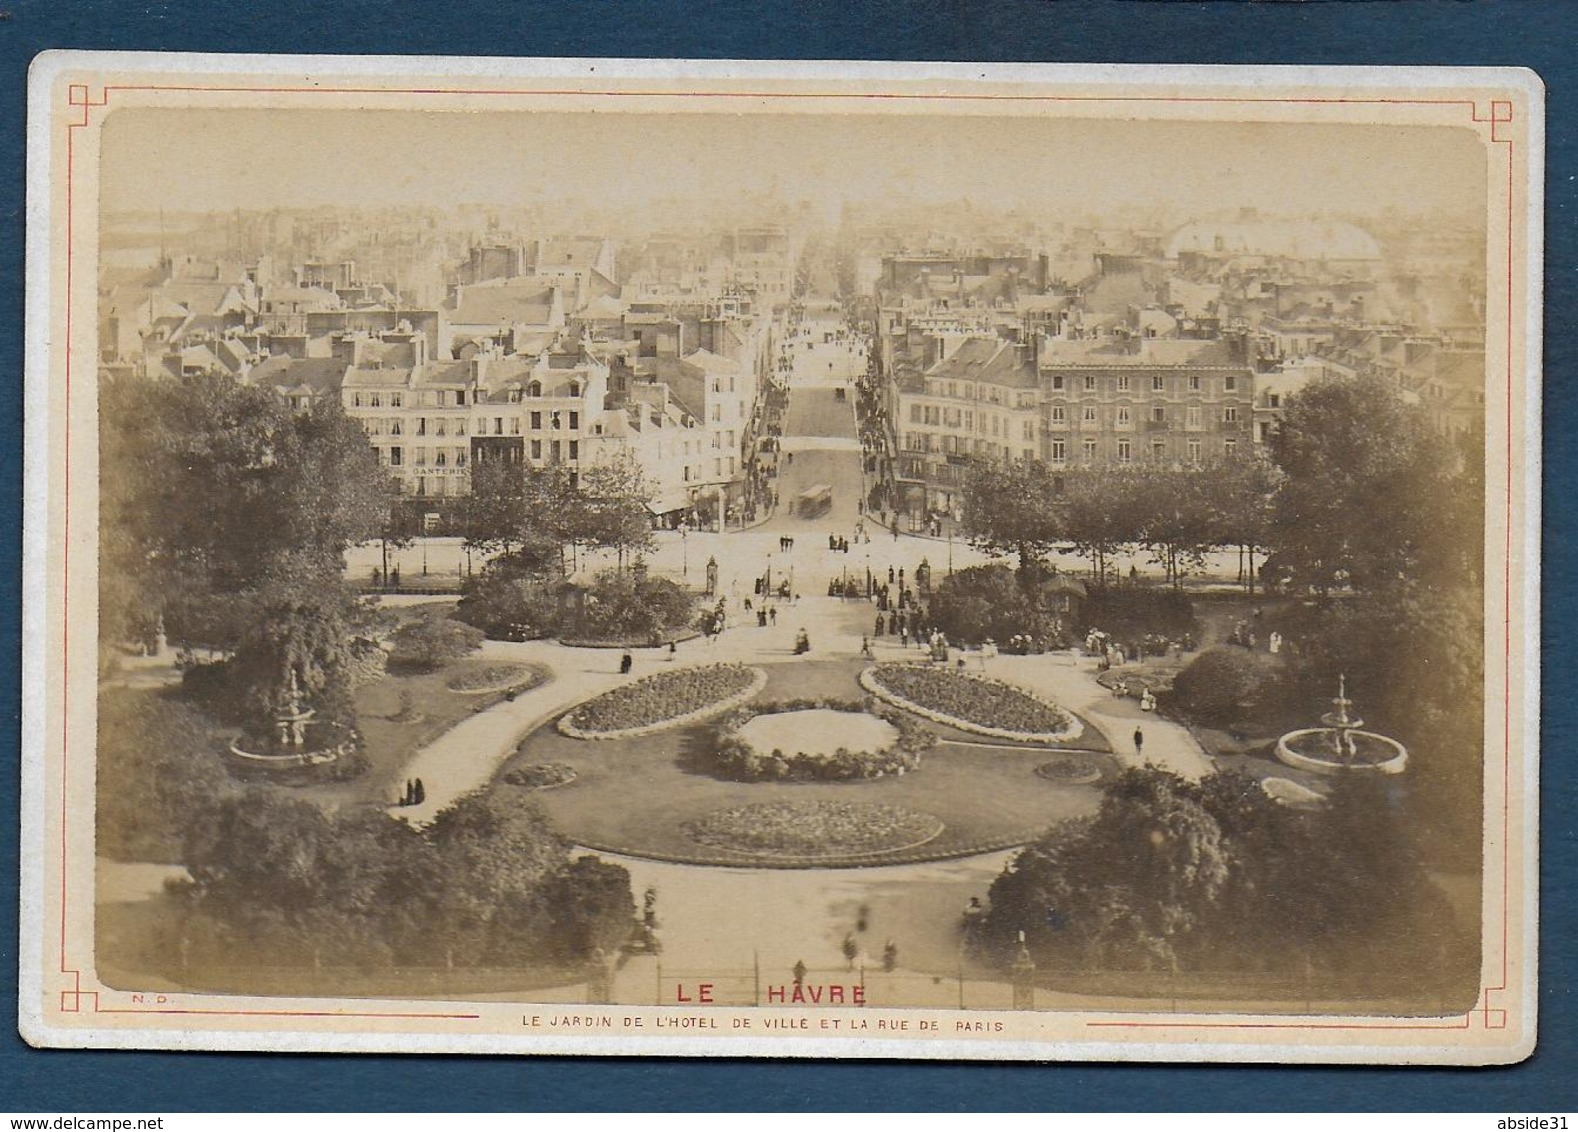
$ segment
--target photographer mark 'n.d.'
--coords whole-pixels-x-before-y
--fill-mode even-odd
[[[501,63],[487,82],[441,60],[332,59],[306,84],[279,60],[48,55],[34,68],[28,394],[29,554],[22,1029],[37,1044],[664,1054],[1494,1062],[1524,1057],[1533,1043],[1537,420],[1540,88],[1522,72],[1215,72],[781,64]]]

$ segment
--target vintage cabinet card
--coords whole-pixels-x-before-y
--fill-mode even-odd
[[[1526,1057],[1535,1040],[1541,84],[1513,70],[1168,68],[59,54],[34,63],[30,107],[22,1033],[38,1046],[832,1057],[1498,1063]]]

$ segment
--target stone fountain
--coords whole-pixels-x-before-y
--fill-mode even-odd
[[[1345,676],[1340,676],[1338,694],[1331,702],[1334,709],[1321,715],[1321,727],[1298,729],[1285,734],[1278,740],[1277,757],[1287,765],[1317,773],[1328,774],[1349,770],[1397,774],[1406,769],[1407,751],[1403,744],[1389,737],[1362,729],[1364,721],[1349,711],[1355,704],[1347,695]]]
[[[261,743],[254,734],[252,743],[245,734],[229,744],[230,755],[242,765],[265,769],[288,769],[332,763],[354,747],[354,738],[341,725],[314,720],[316,710],[306,705],[296,670],[292,667],[283,704],[271,722],[270,731]]]

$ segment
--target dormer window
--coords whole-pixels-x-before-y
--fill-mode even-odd
[[[527,395],[534,398],[540,398],[542,395],[542,384],[538,381],[532,381],[527,388]]]

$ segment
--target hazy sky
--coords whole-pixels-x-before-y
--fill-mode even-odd
[[[1317,125],[1124,122],[1034,118],[586,113],[132,109],[109,115],[103,133],[102,205],[107,209],[260,209],[322,204],[441,206],[465,201],[510,206],[542,197],[620,208],[674,196],[727,198],[777,188],[788,198],[870,200],[893,186],[916,197],[1096,211],[1167,204],[1182,212],[1204,214],[1247,204],[1278,213],[1323,209],[1363,214],[1386,208],[1480,212],[1485,191],[1483,147],[1470,129]]]

